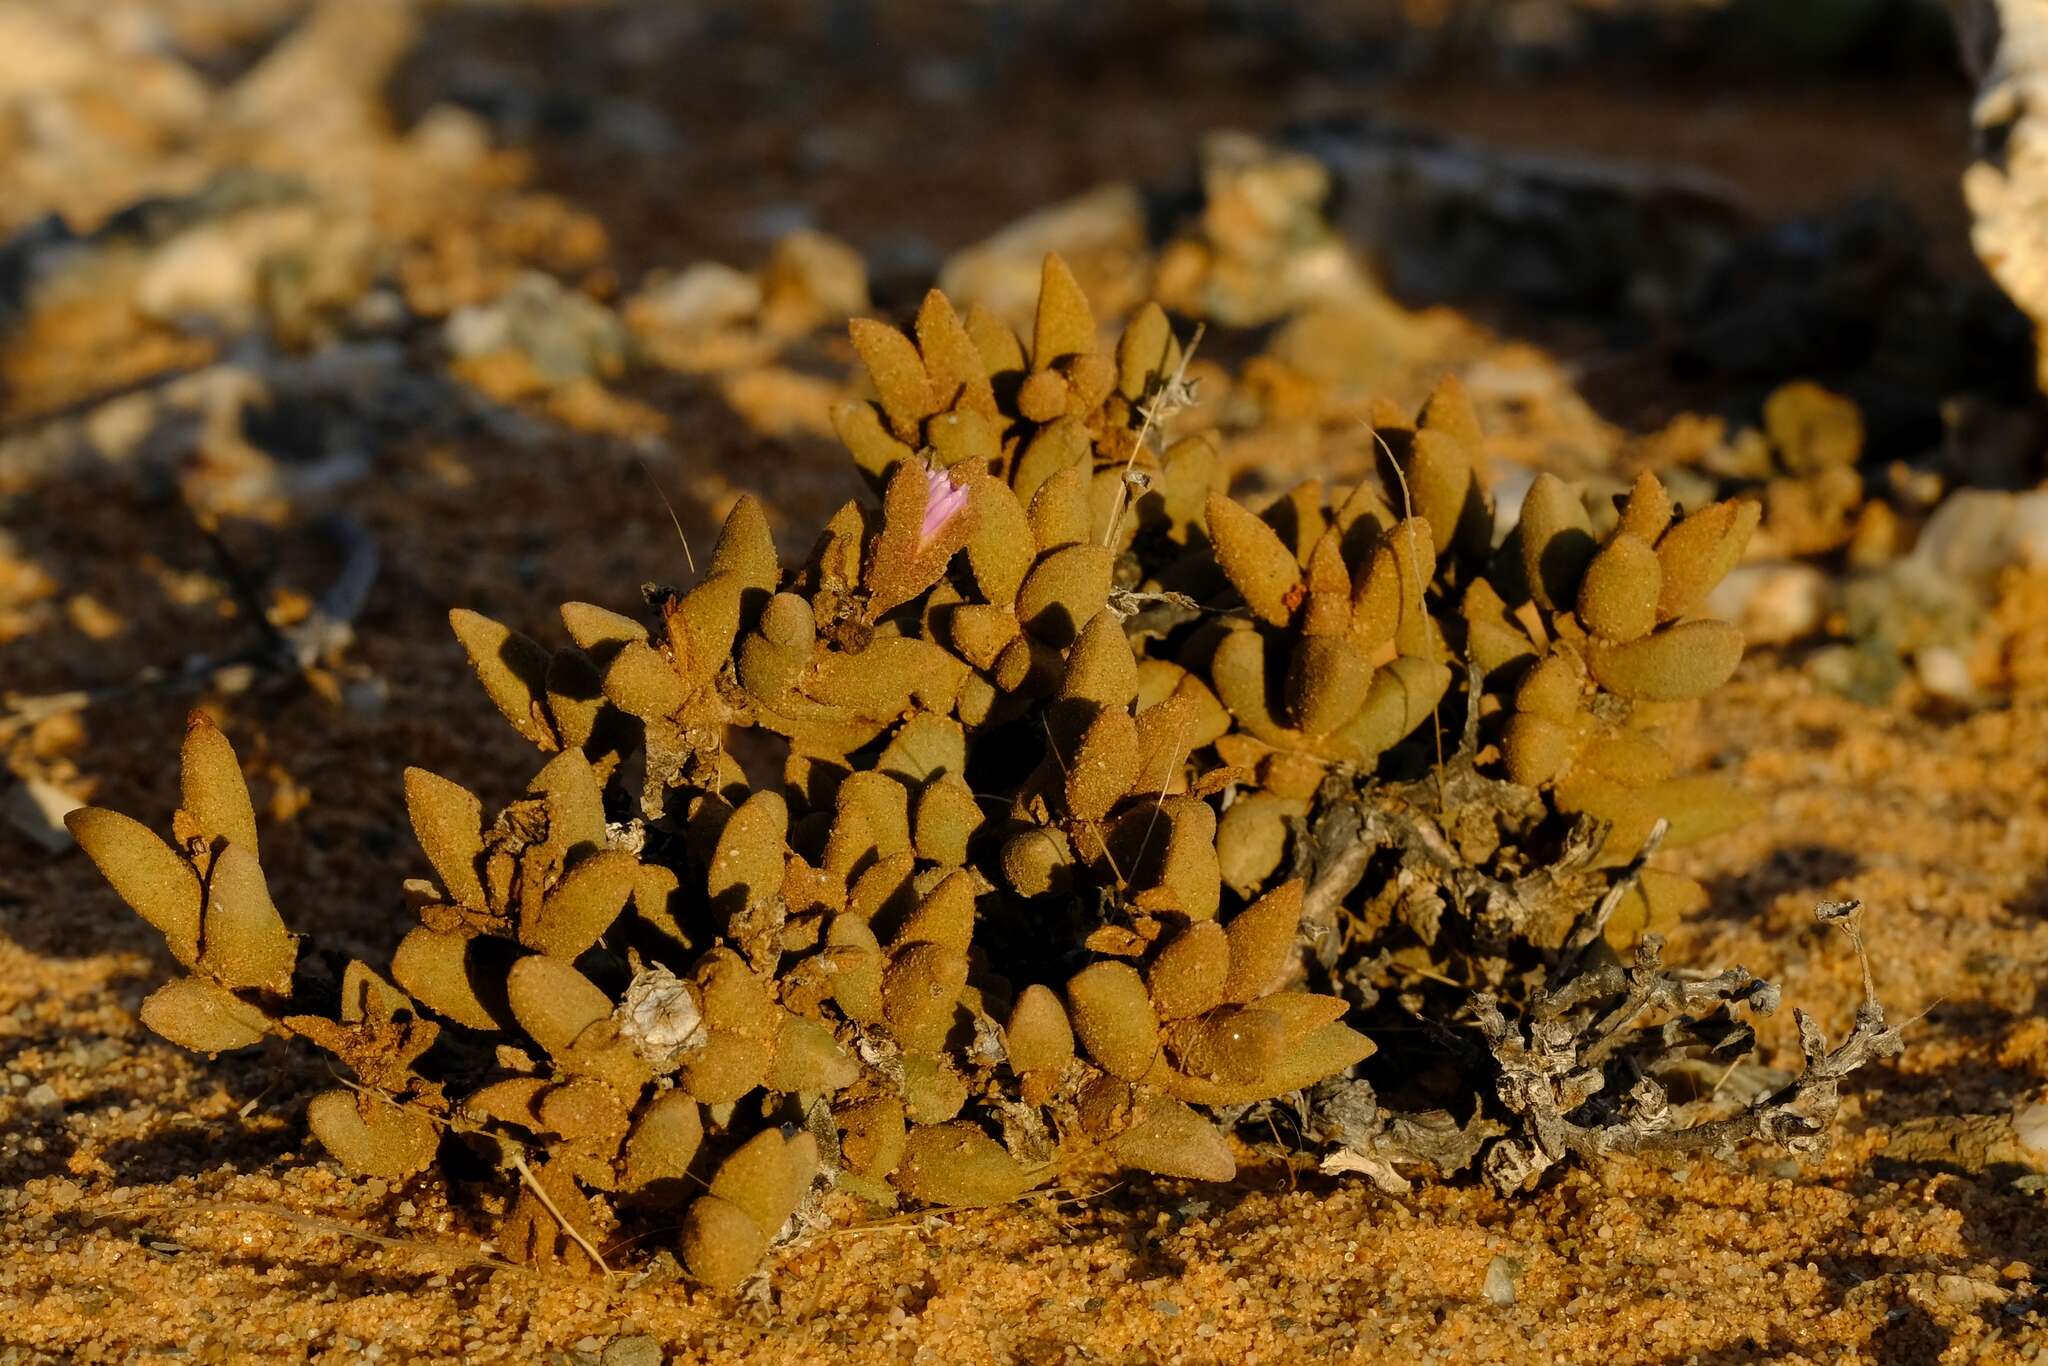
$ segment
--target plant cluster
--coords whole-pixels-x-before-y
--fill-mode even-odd
[[[1379,1022],[1430,1020],[1387,1076],[1497,1134],[1503,1112],[1587,1132],[1601,1069],[1488,1063],[1520,1018],[1569,1021],[1609,999],[1769,1007],[1752,989],[1663,994],[1608,953],[1699,902],[1696,885],[1643,866],[1640,850],[1708,835],[1743,812],[1726,788],[1674,772],[1657,725],[1730,677],[1743,647],[1735,629],[1698,613],[1756,523],[1752,502],[1679,511],[1650,476],[1601,518],[1559,480],[1538,478],[1514,531],[1497,547],[1478,423],[1451,381],[1414,418],[1386,406],[1374,414],[1382,470],[1354,488],[1296,487],[1258,514],[1226,496],[1213,444],[1156,437],[1186,393],[1184,351],[1157,306],[1141,311],[1108,350],[1071,274],[1049,258],[1029,346],[990,316],[928,296],[909,334],[877,321],[852,324],[876,398],[843,405],[837,427],[879,501],[846,503],[799,564],[781,562],[760,503],[741,498],[693,587],[647,587],[643,612],[565,603],[558,648],[466,610],[450,619],[491,702],[546,758],[524,792],[489,815],[476,794],[419,768],[404,775],[411,822],[436,878],[405,884],[417,920],[384,973],[299,952],[266,890],[253,809],[229,743],[201,716],[189,728],[173,843],[109,810],[74,813],[76,839],[189,973],[148,998],[144,1020],[170,1040],[207,1053],[293,1035],[331,1054],[354,1079],[312,1101],[311,1129],[350,1171],[396,1177],[423,1170],[446,1142],[469,1142],[521,1178],[500,1243],[520,1258],[597,1260],[608,1222],[643,1207],[681,1209],[681,1261],[703,1283],[736,1286],[828,1185],[875,1201],[970,1207],[1015,1199],[1091,1147],[1127,1168],[1215,1182],[1235,1174],[1230,1126],[1262,1107],[1292,1104],[1305,1139],[1383,1123],[1362,1074]],[[780,781],[752,782],[740,760],[779,736]],[[1718,1049],[1737,1031],[1697,1022],[1669,1038]],[[1518,1181],[1544,1164],[1520,1150],[1489,1168]],[[1532,1102],[1553,1081],[1571,1104]]]

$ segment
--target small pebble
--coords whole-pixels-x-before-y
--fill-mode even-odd
[[[2037,1103],[2020,1108],[2014,1115],[2013,1128],[2020,1144],[2029,1154],[2039,1158],[2048,1159],[2048,1103]]]
[[[662,1366],[664,1355],[658,1343],[653,1337],[645,1335],[617,1337],[602,1350],[601,1359],[602,1366]]]
[[[1482,1289],[1484,1297],[1496,1306],[1511,1307],[1516,1301],[1516,1283],[1520,1270],[1518,1265],[1504,1256],[1496,1255],[1488,1265]]]

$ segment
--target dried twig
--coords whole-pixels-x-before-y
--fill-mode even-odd
[[[599,1250],[565,1217],[526,1163],[516,1147],[508,1143],[504,1146],[506,1155],[528,1189],[560,1227],[564,1234],[580,1247],[605,1278],[609,1279],[613,1274]]]
[[[1574,927],[1564,945],[1558,971],[1560,976],[1568,975],[1588,947],[1604,934],[1607,926],[1629,889],[1635,885],[1647,863],[1662,843],[1670,828],[1667,819],[1659,817],[1652,826],[1636,854],[1619,872],[1603,897]]]
[[[1125,466],[1119,477],[1117,491],[1103,545],[1114,546],[1127,501],[1129,488],[1135,477],[1135,463],[1154,427],[1173,413],[1190,406],[1196,401],[1195,387],[1186,378],[1186,370],[1205,334],[1206,323],[1198,323],[1171,376],[1162,378],[1142,409],[1142,421]]]
[[[1778,991],[1738,967],[1708,978],[1688,977],[1663,969],[1659,937],[1647,935],[1630,970],[1610,963],[1579,975],[1537,998],[1525,1031],[1510,1025],[1492,995],[1475,1002],[1476,1020],[1501,1070],[1497,1085],[1500,1100],[1521,1120],[1523,1134],[1495,1145],[1484,1162],[1488,1177],[1502,1190],[1514,1190],[1567,1155],[1587,1157],[1654,1151],[1724,1151],[1750,1138],[1775,1143],[1798,1155],[1819,1152],[1838,1107],[1841,1079],[1878,1057],[1896,1055],[1903,1046],[1898,1028],[1887,1026],[1859,929],[1851,919],[1858,903],[1821,905],[1816,914],[1821,923],[1842,924],[1857,952],[1865,993],[1851,1034],[1833,1050],[1810,1015],[1794,1011],[1805,1062],[1799,1077],[1726,1118],[1677,1127],[1665,1089],[1623,1049],[1638,1019],[1653,1008],[1688,1013],[1704,1006],[1721,1015],[1740,1004],[1761,1015],[1776,1008]],[[1700,1020],[1680,1019],[1655,1041],[1667,1052],[1713,1042]],[[1715,1051],[1746,1050],[1755,1040],[1745,1025],[1723,1031]],[[1622,1091],[1604,1105],[1597,1098]]]

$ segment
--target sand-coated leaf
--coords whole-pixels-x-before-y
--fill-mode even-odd
[[[1207,1011],[1221,1003],[1230,967],[1229,939],[1224,929],[1212,920],[1189,925],[1169,939],[1146,970],[1146,982],[1155,1007],[1163,1020],[1178,1020]]]
[[[1315,636],[1298,639],[1290,659],[1287,686],[1288,713],[1296,728],[1310,736],[1320,736],[1337,729],[1356,714],[1365,701],[1376,674],[1370,660],[1348,636]]]
[[[1005,1042],[1010,1068],[1017,1073],[1042,1069],[1057,1072],[1074,1057],[1074,1036],[1066,1011],[1054,991],[1041,984],[1032,984],[1018,994],[1005,1027]]]
[[[726,1157],[711,1180],[711,1194],[740,1208],[757,1226],[772,1237],[795,1210],[815,1173],[817,1156],[814,1137],[800,1130],[786,1139],[780,1130],[772,1127],[757,1134]]]
[[[1020,896],[1033,897],[1064,891],[1071,885],[1074,868],[1073,852],[1065,836],[1055,828],[1036,827],[1011,836],[1003,845],[1000,860],[1005,880]]]
[[[970,842],[979,832],[983,823],[982,803],[962,778],[950,773],[929,781],[916,799],[913,824],[915,849],[919,857],[942,867],[957,866],[966,862]]]
[[[621,1187],[631,1193],[661,1186],[681,1187],[702,1141],[703,1129],[700,1106],[684,1091],[673,1089],[659,1093],[644,1107],[625,1142],[622,1155]]]
[[[1274,989],[1292,957],[1303,904],[1304,883],[1298,877],[1282,884],[1236,915],[1224,926],[1229,948],[1229,968],[1222,990],[1222,1000],[1234,1003],[1250,1002]]]
[[[1256,617],[1273,625],[1285,625],[1292,615],[1292,596],[1301,585],[1301,563],[1270,525],[1222,494],[1211,494],[1205,504],[1206,524],[1221,567]]]
[[[963,322],[991,378],[1022,371],[1027,363],[1022,343],[1015,332],[980,302],[971,303]]]
[[[1020,506],[1028,507],[1044,483],[1060,471],[1078,466],[1086,467],[1092,460],[1091,435],[1079,420],[1065,418],[1050,423],[1031,438],[1017,458],[1011,474],[1011,486]]]
[[[956,480],[978,475],[985,475],[1002,460],[1000,438],[994,425],[979,413],[970,409],[939,414],[927,421],[926,432],[933,465],[952,473]]]
[[[1550,654],[1533,667],[1518,686],[1514,700],[1515,710],[1541,716],[1561,724],[1569,723],[1579,716],[1585,681],[1584,667],[1571,655],[1559,652]]]
[[[1369,1057],[1375,1050],[1370,1039],[1341,1023],[1332,1023],[1317,1029],[1285,1052],[1274,1065],[1254,1081],[1238,1083],[1168,1071],[1158,1082],[1164,1090],[1187,1103],[1214,1106],[1245,1104],[1298,1090],[1340,1073]]]
[[[1481,510],[1473,471],[1471,449],[1451,434],[1434,430],[1416,431],[1405,471],[1415,514],[1430,524],[1435,551],[1441,555],[1451,547],[1461,528],[1473,520]]]
[[[841,814],[857,807],[876,852],[886,858],[908,853],[913,848],[909,815],[909,792],[903,783],[882,772],[865,770],[847,775],[835,796],[835,810]]]
[[[974,413],[991,424],[1000,419],[987,365],[972,336],[946,296],[935,288],[926,294],[915,323],[918,347],[940,412],[959,408]]]
[[[929,942],[963,953],[967,951],[972,940],[980,882],[976,874],[963,869],[946,874],[920,900],[895,937],[897,943]]]
[[[512,1025],[504,1004],[502,984],[512,948],[502,940],[474,939],[461,934],[437,931],[423,926],[409,932],[394,952],[390,969],[395,980],[412,997],[435,1012],[469,1028],[484,1030],[508,1030]],[[497,982],[488,1002],[478,988],[479,980]]]
[[[536,1101],[533,1111],[543,1127],[563,1136],[576,1146],[604,1153],[614,1153],[627,1134],[631,1115],[618,1093],[596,1078],[581,1076],[549,1087]]]
[[[199,967],[224,985],[234,989],[257,988],[279,994],[288,993],[296,957],[297,939],[287,931],[268,891],[266,880],[252,850],[230,841],[214,859],[209,873],[202,925]]]
[[[1019,589],[1017,613],[1031,634],[1058,650],[1072,643],[1081,627],[1106,607],[1114,556],[1107,547],[1091,544],[1067,546],[1044,557],[1031,571]]]
[[[1265,792],[1240,795],[1220,817],[1217,835],[1217,853],[1222,882],[1239,896],[1249,899],[1279,870],[1290,840],[1289,821],[1307,817],[1309,801]]]
[[[860,1068],[851,1055],[839,1044],[830,1030],[817,1021],[781,1011],[779,1032],[765,1084],[772,1091],[795,1095],[831,1095],[852,1085],[860,1077]]]
[[[1034,1184],[1034,1177],[995,1141],[973,1124],[960,1122],[916,1127],[908,1135],[904,1155],[890,1179],[906,1195],[925,1204],[947,1207],[982,1207],[1006,1203],[1019,1197]]]
[[[1060,694],[1061,698],[1084,699],[1109,708],[1128,708],[1137,695],[1137,661],[1120,619],[1111,611],[1102,611],[1087,622],[1068,653]]]
[[[486,1084],[463,1099],[461,1110],[466,1118],[491,1120],[531,1128],[538,1128],[537,1103],[541,1096],[554,1082],[552,1078],[540,1076],[517,1076]]]
[[[1667,491],[1654,473],[1646,470],[1638,475],[1620,509],[1618,529],[1629,533],[1654,546],[1669,527],[1674,513],[1674,507]]]
[[[987,602],[1005,608],[1012,603],[1035,557],[1027,514],[1008,486],[998,479],[979,477],[968,483],[969,498],[978,508],[977,521],[966,545],[967,562],[978,589]]]
[[[117,893],[133,909],[162,934],[174,958],[189,967],[197,958],[201,925],[202,889],[198,876],[187,861],[147,827],[123,814],[100,808],[80,807],[67,814],[64,821],[69,832]]]
[[[1460,603],[1460,614],[1465,624],[1468,653],[1487,675],[1491,675],[1519,661],[1532,659],[1536,649],[1526,630],[1515,620],[1498,592],[1488,580],[1479,578],[1471,581]]]
[[[530,783],[527,791],[545,796],[549,817],[548,843],[564,855],[604,848],[607,836],[601,784],[587,756],[581,750],[568,749],[547,762]]]
[[[1465,446],[1473,460],[1478,458],[1484,440],[1482,428],[1464,383],[1456,375],[1445,374],[1428,396],[1418,421],[1418,432],[1442,433],[1455,439]]]
[[[748,585],[739,572],[713,572],[681,599],[669,620],[670,641],[677,663],[677,672],[686,691],[693,691],[709,682],[729,658],[739,630],[742,601]]]
[[[1593,770],[1626,786],[1642,787],[1664,782],[1672,776],[1674,767],[1672,756],[1652,733],[1640,730],[1625,730],[1595,739],[1585,746],[1579,760]]]
[[[1182,535],[1202,522],[1208,497],[1218,490],[1221,480],[1221,457],[1214,444],[1203,436],[1189,436],[1178,440],[1168,447],[1161,461],[1161,473],[1155,484],[1164,517],[1175,535]],[[1143,513],[1148,500],[1140,499],[1138,506]]]
[[[547,894],[538,908],[521,919],[520,940],[525,946],[566,962],[574,960],[598,940],[621,914],[638,881],[639,862],[630,852],[606,849],[579,860]]]
[[[1191,921],[1213,919],[1220,903],[1221,881],[1215,846],[1217,830],[1215,810],[1208,802],[1190,796],[1175,796],[1158,801],[1133,804],[1119,822],[1118,840],[1128,831],[1144,842],[1122,866],[1138,870],[1130,875],[1139,888],[1136,899],[1149,909],[1175,912]]]
[[[1403,654],[1375,672],[1363,705],[1335,737],[1350,749],[1350,756],[1361,762],[1375,758],[1426,724],[1451,684],[1452,674],[1447,665]]]
[[[752,494],[743,494],[735,503],[724,522],[707,571],[708,577],[731,573],[743,588],[760,592],[774,592],[780,577],[780,566],[764,504]]]
[[[1273,1066],[1288,1045],[1286,1021],[1280,1014],[1258,1008],[1227,1005],[1177,1025],[1171,1032],[1177,1068],[1184,1074],[1232,1084],[1255,1083]]]
[[[1611,642],[1627,642],[1645,635],[1656,625],[1662,574],[1657,554],[1650,544],[1626,530],[1618,530],[1587,564],[1576,603],[1579,620],[1598,637]]]
[[[773,1039],[777,1028],[774,1002],[761,976],[730,948],[714,948],[698,961],[696,975],[704,1021],[714,1030]]]
[[[908,337],[892,326],[871,319],[855,318],[848,323],[852,342],[873,383],[891,431],[898,438],[915,446],[920,440],[923,420],[939,410],[938,400],[919,353]]]
[[[1137,776],[1140,756],[1135,720],[1122,708],[1104,708],[1097,713],[1065,759],[1064,792],[1066,809],[1074,818],[1088,822],[1102,819],[1130,789]]]
[[[519,959],[507,973],[509,1007],[522,1028],[548,1053],[560,1058],[589,1026],[610,1017],[613,1000],[567,961],[544,954],[535,954]]]
[[[1521,510],[1518,532],[1526,582],[1539,605],[1554,610],[1569,610],[1574,606],[1583,572],[1596,549],[1589,516],[1577,492],[1548,471],[1539,473],[1526,494]]]
[[[560,605],[559,613],[565,628],[578,647],[589,653],[596,664],[606,664],[620,647],[630,642],[646,643],[647,633],[641,623],[632,618],[593,604],[582,602],[567,602]]]
[[[915,456],[915,448],[891,434],[873,404],[854,399],[848,399],[835,404],[830,413],[835,432],[852,456],[855,464],[873,486],[879,487],[894,466]]]
[[[1259,520],[1273,529],[1294,558],[1299,569],[1306,569],[1313,550],[1322,540],[1329,528],[1322,481],[1312,479],[1296,483],[1258,514]]]
[[[1034,320],[1030,364],[1041,371],[1066,357],[1091,355],[1096,348],[1095,321],[1085,296],[1066,261],[1056,253],[1049,253],[1044,260],[1037,308]]]
[[[1159,1022],[1143,978],[1127,963],[1104,961],[1087,966],[1068,981],[1066,995],[1075,1035],[1093,1060],[1107,1072],[1134,1082],[1147,1076],[1159,1058]]]
[[[481,910],[488,904],[477,866],[483,847],[481,828],[482,806],[478,798],[460,785],[421,768],[408,767],[404,774],[406,804],[416,838],[449,895],[459,904]]]
[[[967,739],[960,723],[951,718],[928,711],[921,711],[912,715],[897,731],[876,761],[876,770],[898,779],[908,787],[915,788],[943,774],[959,775],[964,772],[967,758]]]
[[[937,944],[917,943],[893,953],[883,981],[884,1016],[899,1045],[911,1052],[932,1052],[942,1045],[954,1019],[959,993],[966,983],[968,966],[965,954]]]
[[[1028,511],[1032,538],[1040,553],[1049,552],[1064,546],[1091,541],[1090,478],[1085,465],[1071,465],[1056,471],[1042,483],[1032,497]]]
[[[683,1262],[692,1277],[717,1292],[732,1291],[755,1270],[767,1250],[770,1236],[743,1210],[732,1202],[707,1194],[692,1202],[685,1216],[678,1244]]]
[[[1579,740],[1571,728],[1526,710],[1507,722],[1507,733],[1501,737],[1501,756],[1507,760],[1507,776],[1525,786],[1540,786],[1563,772],[1577,750]]]
[[[1655,545],[1663,575],[1658,607],[1659,620],[1675,620],[1697,611],[1712,590],[1738,561],[1760,519],[1763,506],[1752,499],[1711,504],[1674,523]]]
[[[544,701],[550,652],[532,639],[472,610],[451,609],[447,618],[488,696],[522,737],[548,751],[558,747],[558,741],[547,718]]]
[[[1512,717],[1503,736],[1503,754],[1509,775],[1515,783],[1536,788],[1551,781],[1570,763],[1576,751],[1578,740],[1572,729],[1548,717],[1532,712],[1521,712]]]
[[[781,793],[766,789],[753,793],[728,820],[718,840],[707,870],[707,895],[718,913],[728,918],[753,905],[762,904],[780,893],[786,864],[789,811]]]
[[[1117,372],[1117,391],[1134,404],[1146,399],[1170,374],[1177,361],[1177,347],[1167,315],[1158,303],[1148,301],[1128,323],[1119,340],[1116,352]]]
[[[262,1012],[240,1000],[223,988],[198,978],[180,978],[162,986],[144,1000],[139,1011],[142,1022],[155,1033],[182,1047],[210,1054],[247,1047],[260,1041],[269,1031],[269,1022]]]
[[[1016,404],[1019,414],[1028,421],[1036,423],[1049,423],[1064,417],[1073,417],[1077,404],[1067,375],[1058,369],[1043,368],[1032,372],[1017,389]]]
[[[254,808],[236,754],[225,736],[205,713],[196,710],[189,715],[181,753],[181,807],[193,821],[199,833],[209,841],[225,839],[246,849],[251,856],[260,854]]]
[[[1139,763],[1130,791],[1136,796],[1173,792],[1183,785],[1187,765],[1195,749],[1210,742],[1214,735],[1204,736],[1206,721],[1203,708],[1194,695],[1179,693],[1140,713],[1135,721]]]
[[[825,953],[835,1003],[848,1018],[863,1024],[873,1024],[884,1018],[882,990],[884,963],[880,945],[871,927],[858,915],[842,913],[834,916],[827,927]]]
[[[380,1026],[391,1021],[399,1014],[412,1011],[412,1003],[403,992],[360,959],[351,959],[344,969],[341,986],[340,1019],[345,1024],[369,1023]]]
[[[623,644],[605,671],[603,686],[606,697],[622,711],[650,722],[676,713],[688,699],[688,691],[669,660],[642,639]]]
[[[835,1111],[835,1119],[842,1132],[841,1155],[854,1170],[873,1179],[885,1179],[901,1161],[907,1142],[904,1107],[898,1097],[878,1096],[844,1105]]]
[[[316,1139],[354,1175],[390,1178],[406,1177],[427,1167],[438,1149],[439,1132],[430,1118],[416,1109],[400,1106],[374,1093],[334,1090],[315,1097],[308,1107],[308,1120]]]
[[[702,1046],[687,1054],[679,1073],[680,1085],[704,1105],[717,1107],[734,1104],[763,1084],[773,1061],[773,1037],[711,1030]]]
[[[582,748],[596,735],[605,706],[602,688],[602,675],[589,655],[582,648],[565,647],[552,652],[545,682],[547,709],[565,748]]]
[[[1089,419],[1115,389],[1118,376],[1117,364],[1111,355],[1099,351],[1071,359],[1064,368],[1069,389],[1067,411],[1072,416]]]
[[[1120,1164],[1159,1175],[1203,1181],[1226,1182],[1234,1179],[1236,1168],[1228,1143],[1216,1126],[1179,1101],[1156,1096],[1138,1106],[1134,1122],[1111,1142],[1111,1151]]]
[[[1728,680],[1741,660],[1743,645],[1742,631],[1727,623],[1711,619],[1676,623],[1630,643],[1610,646],[1599,645],[1589,654],[1593,677],[1607,690],[1632,700],[1655,702],[1683,701],[1704,696]]]

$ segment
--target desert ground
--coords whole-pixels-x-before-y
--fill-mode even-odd
[[[22,0],[0,10],[0,946],[0,1361],[2048,1362],[2048,539],[2048,444],[2027,329],[1976,264],[1962,192],[1971,94],[1938,13],[1899,3],[1784,32],[1698,7],[1456,6],[1009,5]],[[846,313],[906,319],[934,279],[1002,298],[1052,233],[1106,317],[1136,305],[1189,240],[1226,265],[1186,289],[1181,317],[1206,320],[1207,399],[1180,422],[1213,425],[1245,498],[1360,469],[1357,406],[1377,394],[1411,405],[1445,372],[1472,390],[1499,467],[1624,482],[1640,468],[1776,490],[1734,607],[1752,642],[1736,678],[1682,720],[1678,759],[1735,782],[1762,814],[1667,861],[1711,895],[1669,938],[1668,961],[1745,967],[1780,984],[1786,1007],[1760,1025],[1762,1066],[1797,1068],[1794,1004],[1839,1038],[1863,997],[1855,952],[1814,906],[1858,898],[1877,991],[1906,1048],[1850,1077],[1826,1153],[1647,1156],[1568,1164],[1512,1197],[1467,1174],[1392,1194],[1245,1132],[1228,1186],[1085,1170],[995,1210],[870,1216],[849,1200],[771,1254],[768,1275],[736,1298],[692,1286],[660,1226],[608,1251],[607,1278],[513,1265],[491,1240],[504,1192],[435,1172],[405,1182],[347,1176],[307,1133],[305,1101],[331,1082],[325,1064],[275,1043],[208,1060],[154,1037],[137,1016],[172,960],[64,834],[62,811],[85,801],[167,823],[185,714],[203,707],[235,742],[256,797],[272,886],[291,926],[335,952],[383,962],[406,927],[399,883],[423,874],[398,777],[408,763],[502,794],[530,753],[486,706],[446,624],[451,605],[542,629],[562,601],[679,577],[741,493],[764,496],[786,555],[859,486],[826,415],[858,383]],[[1771,391],[1805,378],[1855,402],[1865,434],[1846,503],[1726,463]],[[1368,166],[1397,130],[1435,142],[1402,202]],[[1301,190],[1294,148],[1320,149],[1336,192]],[[1021,247],[997,236],[1029,216],[1080,203]],[[1335,308],[1317,292],[1334,253],[1351,293]]]

